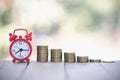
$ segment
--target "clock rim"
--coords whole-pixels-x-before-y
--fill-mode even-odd
[[[11,56],[16,60],[25,60],[29,59],[30,55],[31,57],[32,49],[32,45],[29,43],[31,42],[29,42],[25,39],[18,39],[14,40],[10,45],[9,50]],[[24,58],[18,58],[13,55],[12,51],[12,47],[15,42],[19,41],[20,40],[21,40],[25,42],[29,45],[30,49],[30,52],[28,53],[29,55]]]

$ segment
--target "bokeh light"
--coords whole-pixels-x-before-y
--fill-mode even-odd
[[[3,60],[9,60],[12,58],[9,54],[9,43],[10,45],[9,39],[9,35],[7,35],[11,32],[12,33],[14,29],[19,28],[25,28],[33,32],[33,42],[32,40],[33,48],[33,53],[31,57],[29,57],[33,60],[36,60],[36,46],[39,45],[48,45],[49,49],[54,48],[62,48],[64,53],[65,52],[75,52],[77,56],[78,55],[84,56],[88,56],[91,58],[99,58],[103,60],[119,60],[120,58],[120,49],[119,51],[120,45],[120,37],[119,39],[120,31],[120,12],[119,7],[120,9],[120,4],[119,0],[0,0],[0,59]],[[25,33],[20,33],[23,34]]]

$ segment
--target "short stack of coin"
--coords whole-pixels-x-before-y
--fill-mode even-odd
[[[62,62],[62,49],[51,49],[51,62]]]
[[[75,53],[71,53],[65,52],[64,55],[64,62],[73,63],[77,60],[76,59]]]
[[[37,61],[40,62],[48,62],[48,46],[37,46]]]
[[[116,61],[101,61],[104,63],[114,63]]]
[[[101,61],[101,59],[91,59],[88,61],[95,63],[100,63]]]
[[[87,63],[88,61],[88,56],[77,56],[77,62],[80,63]]]

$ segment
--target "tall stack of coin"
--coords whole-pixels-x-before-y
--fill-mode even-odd
[[[77,56],[77,62],[80,63],[87,63],[88,61],[88,56]]]
[[[51,49],[51,62],[62,62],[62,49]]]
[[[64,62],[73,63],[77,60],[76,59],[75,53],[71,53],[65,52],[64,55]]]
[[[100,63],[101,61],[101,59],[90,59],[90,62],[96,63]]]
[[[37,61],[40,62],[48,62],[48,46],[37,46]]]

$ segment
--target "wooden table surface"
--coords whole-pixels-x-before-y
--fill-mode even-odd
[[[120,80],[120,61],[116,61],[115,63],[66,63],[62,62],[58,63],[46,62],[48,63],[42,63],[34,61],[31,61],[29,64],[25,63],[14,63],[10,61],[0,61],[0,80]]]

